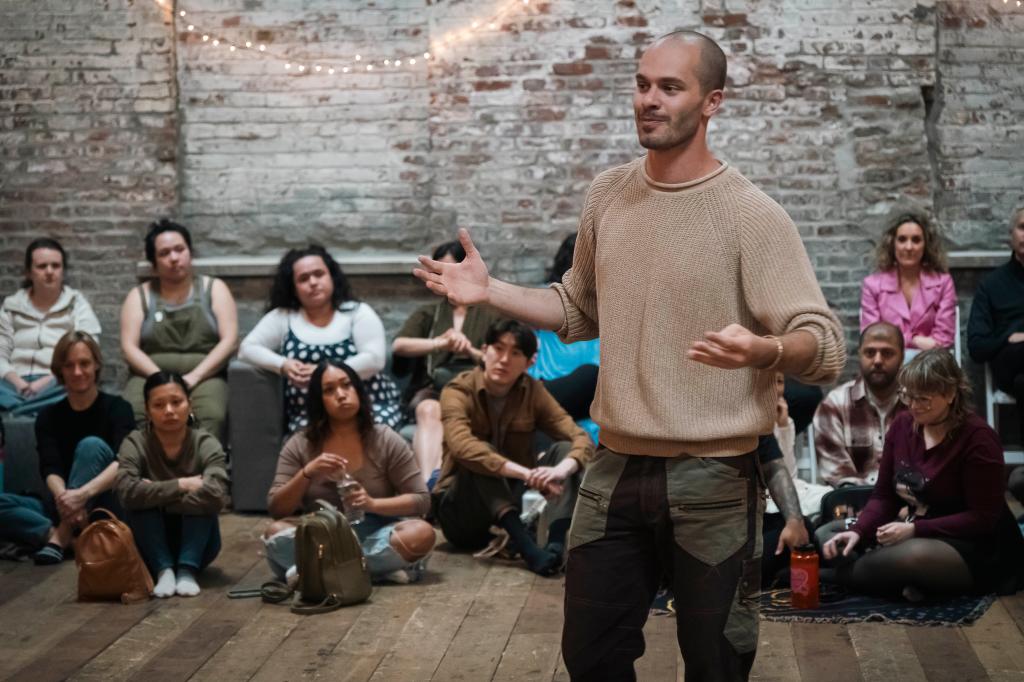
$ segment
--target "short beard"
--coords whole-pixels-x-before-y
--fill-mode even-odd
[[[636,120],[639,145],[649,150],[662,151],[688,145],[693,140],[697,133],[699,126],[699,121],[687,128],[679,129],[673,127],[668,130],[668,134],[663,137],[658,138],[653,134],[646,135],[640,131],[640,121]]]

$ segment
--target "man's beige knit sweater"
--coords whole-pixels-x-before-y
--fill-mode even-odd
[[[717,331],[735,322],[758,334],[782,335],[799,329],[809,331],[818,341],[817,357],[799,378],[809,383],[829,383],[840,374],[846,355],[841,327],[825,302],[795,225],[782,208],[734,169],[724,165],[703,178],[680,185],[658,184],[645,175],[644,157],[600,174],[590,188],[580,222],[573,266],[555,287],[562,300],[566,320],[558,333],[566,342],[601,337],[601,371],[591,415],[601,427],[601,443],[620,454],[727,456],[753,451],[759,434],[771,433],[776,400],[773,372],[752,369],[726,370],[688,360],[685,352],[708,331]]]

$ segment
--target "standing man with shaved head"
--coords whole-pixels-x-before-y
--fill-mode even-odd
[[[771,432],[776,399],[774,376],[778,370],[816,384],[835,380],[846,356],[840,326],[826,305],[795,226],[782,208],[707,148],[707,124],[722,106],[726,58],[715,42],[696,32],[680,31],[659,38],[644,53],[638,65],[633,100],[639,142],[649,152],[634,161],[601,173],[592,184],[583,207],[572,268],[550,289],[526,289],[490,277],[466,230],[459,233],[468,257],[460,264],[443,264],[424,257],[416,274],[436,293],[462,304],[488,304],[505,314],[557,332],[567,342],[601,336],[601,374],[591,413],[601,427],[601,445],[583,480],[570,531],[562,651],[573,680],[635,680],[633,662],[645,652],[642,630],[652,598],[663,578],[673,587],[677,606],[677,636],[689,680],[740,680],[748,678],[756,649],[763,498],[755,451],[759,435]]]

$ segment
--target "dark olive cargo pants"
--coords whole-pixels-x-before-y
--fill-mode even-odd
[[[674,591],[678,642],[683,657],[688,681],[747,680],[757,647],[763,494],[755,453],[719,458],[627,456],[601,447],[587,470],[579,492],[569,537],[562,653],[572,680],[635,680],[634,661],[644,653],[643,627],[652,601],[663,577]]]

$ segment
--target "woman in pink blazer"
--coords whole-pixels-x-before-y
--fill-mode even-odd
[[[945,254],[940,237],[923,214],[906,210],[896,215],[883,236],[876,253],[878,271],[865,279],[863,284],[860,317],[861,331],[874,322],[883,321],[896,325],[903,332],[906,348],[911,351],[954,346],[956,295],[951,276],[947,272]]]

